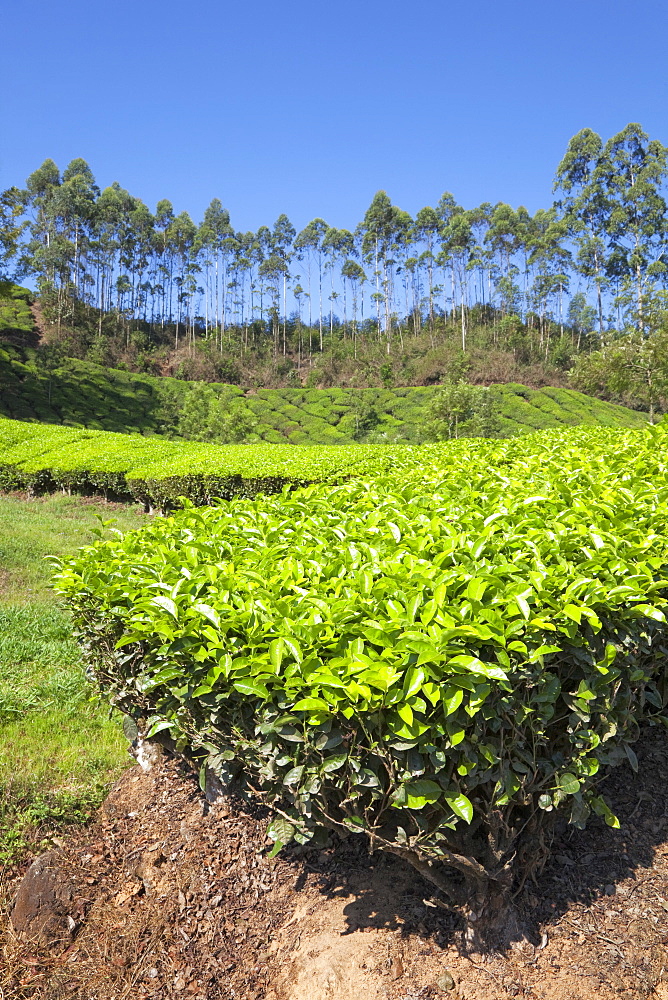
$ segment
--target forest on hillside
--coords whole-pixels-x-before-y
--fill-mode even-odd
[[[255,386],[431,384],[463,377],[483,383],[517,381],[532,385],[569,385],[651,410],[663,407],[668,387],[667,215],[665,194],[668,150],[633,123],[606,141],[588,128],[574,136],[555,172],[553,205],[532,213],[503,203],[463,208],[449,192],[411,217],[379,190],[354,232],[315,218],[298,233],[285,214],[254,232],[237,230],[218,197],[212,200],[199,224],[165,198],[152,210],[117,182],[101,191],[86,160],[76,158],[62,171],[48,159],[28,177],[24,188],[13,187],[0,195],[0,275],[7,280],[29,280],[38,292],[39,319],[52,352],[133,371]]]

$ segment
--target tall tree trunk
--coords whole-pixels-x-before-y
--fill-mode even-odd
[[[636,284],[637,292],[638,314],[638,320],[641,337],[644,337],[645,322],[644,315],[644,304],[642,288],[642,277],[640,264],[636,264]]]
[[[286,337],[287,315],[287,276],[284,272],[283,279],[283,356],[286,357]]]
[[[321,254],[319,251],[319,330],[320,350],[321,354],[323,350],[323,320],[322,297],[322,263]]]

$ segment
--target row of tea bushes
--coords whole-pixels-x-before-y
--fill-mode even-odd
[[[42,353],[37,350],[20,349],[7,345],[0,349],[0,414],[8,418],[57,424],[122,433],[167,433],[174,422],[174,415],[181,409],[189,384],[176,379],[151,377],[107,368],[72,358],[63,360],[52,368],[44,363]]]
[[[58,490],[140,501],[150,508],[166,509],[177,504],[179,497],[184,496],[198,504],[207,503],[213,498],[278,491],[285,485],[295,486],[337,477],[347,477],[356,470],[382,468],[398,459],[398,454],[418,452],[409,446],[357,445],[327,448],[294,448],[289,445],[218,445],[172,441],[155,436],[148,437],[0,419],[0,490],[22,489],[37,493]]]
[[[540,433],[507,441],[470,441],[439,449],[404,449],[391,464],[376,463],[374,475],[200,509],[189,507],[121,538],[100,542],[60,567],[56,585],[69,602],[92,672],[110,699],[150,734],[165,729],[224,780],[245,783],[277,811],[270,833],[278,843],[309,840],[325,827],[367,832],[375,844],[403,854],[448,889],[442,864],[456,867],[486,900],[510,886],[517,863],[525,871],[542,840],[541,827],[557,812],[581,826],[592,811],[617,824],[598,790],[602,769],[626,761],[636,766],[632,745],[642,719],[665,718],[668,573],[668,490],[665,431],[624,432],[599,429]]]
[[[33,299],[33,294],[29,289],[14,285],[7,294],[3,293],[0,299],[0,336],[7,337],[18,335],[23,338],[27,335],[32,334],[34,329],[34,320],[30,306]]]

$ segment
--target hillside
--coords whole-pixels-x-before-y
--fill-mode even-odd
[[[40,332],[36,323],[36,308],[34,304],[34,294],[29,289],[16,285],[12,285],[9,291],[5,290],[4,294],[0,298],[0,336],[4,345],[10,344],[34,348],[39,343]]]
[[[202,383],[128,373],[73,359],[8,345],[0,349],[0,415],[17,420],[62,424],[108,431],[176,435],[185,398]],[[215,393],[245,415],[252,432],[247,439],[255,442],[303,444],[349,444],[359,440],[420,442],[429,406],[438,386],[354,389],[336,388],[297,388],[244,390],[232,385],[208,384]],[[593,424],[617,427],[641,427],[646,421],[645,414],[564,388],[548,387],[536,390],[514,383],[497,386],[502,437],[546,428]]]

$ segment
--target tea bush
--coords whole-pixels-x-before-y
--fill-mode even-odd
[[[668,547],[668,493],[665,431],[622,432],[599,429],[543,433],[502,442],[460,441],[448,446],[392,450],[392,467],[377,464],[375,475],[201,509],[189,507],[126,536],[99,542],[59,568],[56,588],[68,599],[93,674],[111,700],[151,735],[165,728],[225,781],[235,779],[270,803],[277,813],[269,831],[279,846],[293,838],[304,843],[326,827],[367,833],[375,845],[402,854],[446,890],[453,888],[443,866],[453,866],[484,896],[509,886],[518,867],[526,873],[541,840],[540,829],[558,810],[578,826],[594,811],[614,826],[617,822],[597,789],[604,768],[629,760],[636,767],[633,742],[641,719],[664,721]]]

